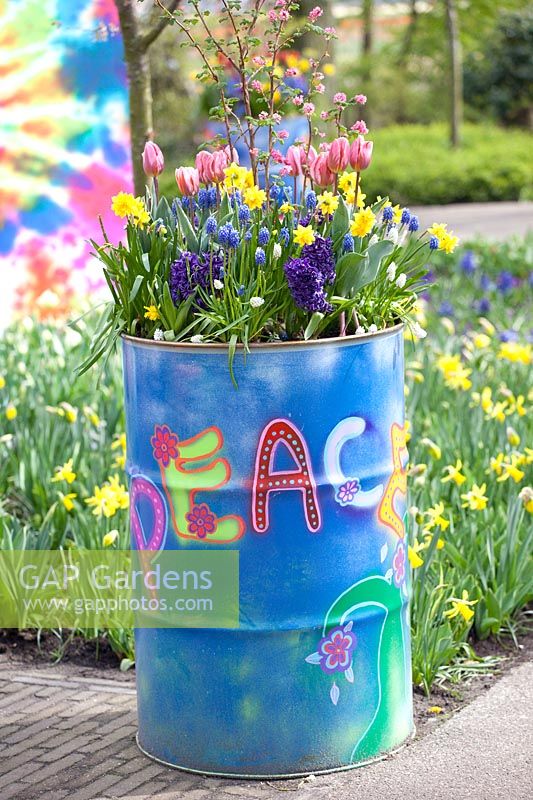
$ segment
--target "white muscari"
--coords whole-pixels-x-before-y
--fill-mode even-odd
[[[388,280],[392,282],[395,278],[397,266],[395,262],[393,261],[388,267],[386,272]]]
[[[155,341],[163,341],[164,339],[164,334],[162,330],[163,329],[157,328],[154,332],[153,337]]]
[[[191,343],[198,344],[202,342],[204,338],[203,335],[199,334],[195,335],[194,334],[191,338]]]
[[[280,244],[279,243],[275,243],[273,247],[273,258],[276,260],[280,258],[282,253],[282,248]]]
[[[251,298],[250,299],[250,306],[253,308],[258,308],[264,304],[265,302],[264,298],[263,298],[256,296]]]
[[[398,230],[396,226],[392,226],[386,234],[385,237],[386,240],[390,241],[395,244],[398,242]]]
[[[407,278],[405,273],[400,273],[396,280],[396,286],[400,289],[404,287],[406,282]]]
[[[216,290],[220,290],[223,289],[224,285],[223,282],[218,279],[216,279],[213,281],[213,285]]]

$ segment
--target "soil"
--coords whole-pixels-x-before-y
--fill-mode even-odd
[[[58,675],[68,667],[68,678],[82,677],[110,679],[134,685],[135,677],[134,667],[125,672],[119,671],[120,659],[113,651],[105,637],[89,641],[79,636],[70,637],[65,632],[63,642],[52,631],[43,631],[39,638],[35,631],[0,630],[0,668],[15,668],[20,665],[33,670],[48,669],[53,666]],[[496,667],[487,673],[474,675],[455,683],[448,682],[442,685],[434,685],[430,697],[426,697],[421,689],[414,687],[414,711],[417,737],[422,736],[434,729],[435,725],[468,704],[485,690],[491,687],[499,677],[513,667],[533,658],[533,630],[529,630],[520,637],[518,647],[509,639],[491,639],[474,643],[478,657],[490,657],[498,659]],[[442,710],[435,712],[435,707]]]

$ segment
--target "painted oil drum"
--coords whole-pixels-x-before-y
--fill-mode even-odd
[[[313,342],[257,345],[245,359],[237,352],[235,363],[236,390],[231,380],[225,346],[164,344],[124,338],[123,347],[133,545],[149,549],[214,548],[239,550],[239,627],[235,629],[136,629],[139,746],[146,754],[171,765],[203,773],[247,777],[298,775],[349,768],[381,756],[401,745],[413,731],[408,603],[409,596],[406,534],[406,449],[404,414],[403,332],[401,326],[378,334]],[[148,486],[154,489],[152,509],[137,500]]]

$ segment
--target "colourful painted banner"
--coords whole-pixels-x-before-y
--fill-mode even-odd
[[[110,195],[131,186],[126,76],[116,8],[112,0],[0,0],[0,289],[2,320],[6,320],[6,303],[21,313],[34,312],[41,316],[64,316],[75,294],[87,295],[100,284],[100,269],[90,256],[89,238],[99,236],[98,214],[102,213],[111,237],[118,238],[122,224],[110,213]]]

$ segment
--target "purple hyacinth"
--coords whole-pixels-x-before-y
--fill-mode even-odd
[[[311,262],[309,258],[302,257],[300,258],[293,258],[286,262],[284,269],[289,289],[296,305],[305,310],[313,312],[329,313],[334,309],[328,301],[324,290],[325,278],[323,272]]]
[[[323,274],[325,284],[330,284],[334,283],[336,275],[335,270],[335,262],[333,252],[332,240],[329,238],[324,238],[317,235],[312,244],[306,245],[302,248],[301,257],[307,260]]]
[[[199,287],[207,289],[211,280],[220,279],[222,274],[223,262],[221,255],[214,253],[204,253],[199,256],[185,250],[170,266],[170,272],[169,285],[172,299],[176,305],[189,297]]]
[[[476,256],[472,250],[467,250],[464,254],[460,262],[460,266],[463,272],[468,275],[472,275],[476,269]]]

